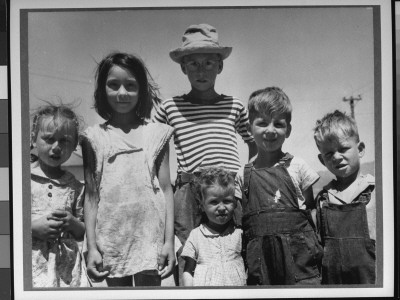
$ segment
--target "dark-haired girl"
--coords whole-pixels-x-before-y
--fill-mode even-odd
[[[82,144],[86,184],[85,217],[88,253],[87,260],[88,277],[99,280],[105,278],[108,286],[160,286],[161,279],[171,274],[175,262],[173,224],[173,198],[170,180],[168,142],[174,130],[168,125],[147,123],[156,97],[156,89],[144,64],[138,57],[124,53],[112,53],[104,58],[98,66],[96,74],[95,107],[97,112],[106,122],[88,128],[83,135]]]

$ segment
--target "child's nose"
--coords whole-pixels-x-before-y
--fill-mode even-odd
[[[337,152],[333,154],[332,159],[334,162],[340,161],[342,159],[342,155],[338,152]]]
[[[225,205],[221,204],[219,204],[217,208],[219,212],[220,211],[225,211],[226,208]]]
[[[61,148],[59,143],[57,142],[55,142],[52,147],[53,154],[54,153],[56,153],[57,154],[61,152]]]
[[[266,126],[265,131],[267,133],[275,133],[275,126],[274,128],[273,124],[268,124],[270,125]]]
[[[127,91],[124,86],[124,85],[121,84],[120,88],[118,90],[118,95],[117,100],[121,99],[119,98],[122,97],[123,97],[127,95]]]

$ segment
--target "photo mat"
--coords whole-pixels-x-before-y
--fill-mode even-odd
[[[168,51],[179,46],[184,29],[191,24],[209,23],[217,28],[222,44],[233,46],[232,57],[226,60],[223,71],[217,80],[216,90],[237,96],[246,104],[249,94],[256,89],[273,85],[282,87],[293,103],[293,133],[285,144],[287,150],[306,157],[308,162],[323,172],[316,159],[317,151],[312,136],[312,129],[316,120],[333,109],[349,110],[348,98],[361,98],[354,107],[361,137],[367,145],[369,165],[365,164],[365,170],[375,172],[377,199],[393,199],[393,177],[390,167],[394,157],[386,154],[392,142],[392,121],[381,117],[391,112],[391,104],[385,99],[391,99],[391,46],[385,33],[388,25],[384,20],[390,13],[390,5],[384,5],[384,1],[367,1],[350,6],[333,2],[326,6],[316,0],[314,5],[278,4],[272,1],[252,3],[231,2],[225,6],[185,4],[178,2],[174,5],[162,5],[156,2],[137,6],[121,1],[120,6],[95,4],[88,1],[67,7],[61,1],[43,2],[42,6],[16,1],[11,8],[11,29],[18,32],[11,38],[11,52],[12,88],[12,116],[13,154],[14,256],[22,258],[20,263],[15,258],[15,287],[22,295],[43,294],[45,298],[58,290],[38,291],[31,288],[30,243],[30,189],[30,169],[29,163],[30,112],[45,100],[75,103],[87,126],[102,122],[93,109],[94,70],[97,62],[108,53],[116,50],[135,53],[142,57],[160,88],[160,97],[164,99],[190,91],[188,83],[177,65],[168,58]],[[394,201],[383,201],[377,210],[377,248],[378,280],[376,286],[363,289],[352,287],[345,289],[344,295],[386,291],[391,286],[386,258],[393,254],[391,235],[393,229],[389,213]],[[337,288],[324,286],[321,290],[311,287],[297,290],[293,287],[232,288],[231,293],[237,297],[253,294],[258,297],[287,295],[287,291],[296,295],[321,295]],[[67,167],[79,177],[81,173],[78,151],[74,161],[69,161]],[[137,293],[138,297],[147,297],[153,291],[137,288],[129,293],[118,293],[118,298]],[[163,296],[176,293],[186,295],[188,290],[177,287],[175,291],[161,288],[156,290]],[[85,295],[97,297],[102,292],[85,288]],[[171,177],[176,173],[173,154],[171,160]],[[239,143],[241,159],[246,157],[245,147]],[[208,295],[220,293],[222,289],[213,289]],[[199,289],[198,293],[208,293],[207,289]],[[354,30],[346,36],[346,29]],[[381,151],[385,145],[384,158]]]

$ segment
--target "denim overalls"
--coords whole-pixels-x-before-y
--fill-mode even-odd
[[[320,284],[320,265],[322,253],[322,248],[318,241],[310,210],[300,210],[294,184],[285,166],[285,161],[281,160],[278,165],[270,168],[254,169],[252,164],[246,164],[244,172],[243,211],[244,250],[246,263],[248,267],[248,285],[284,285],[307,284]],[[285,160],[293,158],[287,155]]]
[[[324,255],[322,263],[322,284],[375,284],[375,241],[370,239],[367,220],[366,207],[370,199],[373,186],[370,186],[349,204],[340,205],[329,202],[328,193],[326,190],[322,190],[317,197],[318,217],[319,215],[321,237],[324,248]]]

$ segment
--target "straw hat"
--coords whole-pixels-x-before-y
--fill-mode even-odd
[[[181,63],[181,60],[184,56],[195,53],[215,53],[220,54],[222,59],[226,59],[231,53],[233,47],[223,47],[219,45],[218,40],[218,34],[215,28],[207,24],[201,24],[199,25],[192,25],[187,28],[182,38],[182,47],[170,51],[170,56],[172,60],[178,63]]]

